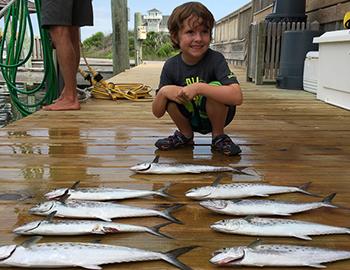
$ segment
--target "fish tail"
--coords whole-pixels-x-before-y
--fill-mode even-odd
[[[329,195],[322,200],[322,202],[324,205],[324,206],[332,208],[338,208],[348,210],[350,211],[350,208],[338,205],[332,203],[333,198],[336,196],[336,193],[333,193]]]
[[[177,258],[178,257],[183,254],[188,252],[195,248],[199,247],[197,246],[187,246],[189,247],[185,247],[172,250],[161,254],[165,255],[161,258],[165,261],[169,263],[182,270],[192,270],[192,268],[191,268],[185,264],[179,261]]]
[[[172,212],[184,206],[183,204],[176,204],[160,212],[162,217],[163,217],[174,223],[180,224],[184,224],[179,220],[175,218],[175,217],[171,215],[171,211]]]
[[[160,230],[161,228],[173,223],[174,222],[165,222],[167,223],[160,224],[152,227],[148,227],[148,231],[150,234],[158,236],[163,237],[170,239],[174,239],[172,237],[160,232]]]
[[[312,182],[310,182],[312,181],[308,182],[298,187],[299,191],[304,194],[315,197],[321,197],[320,195],[309,192],[308,189],[310,186]]]
[[[172,184],[173,183],[168,183],[161,188],[156,191],[156,194],[159,196],[169,198],[174,198],[174,196],[170,195],[168,192],[168,190]]]
[[[332,202],[332,201],[336,195],[336,193],[333,193],[325,197],[322,201],[323,204],[325,204],[325,206],[333,208],[338,208],[338,206],[334,205]]]

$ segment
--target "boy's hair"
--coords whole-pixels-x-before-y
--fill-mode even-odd
[[[207,27],[210,32],[210,36],[212,36],[212,30],[214,26],[215,20],[213,15],[202,3],[196,2],[187,2],[175,8],[169,18],[167,23],[170,34],[171,40],[174,48],[179,49],[178,39],[177,35],[182,26],[184,21],[189,17],[194,16],[195,20],[192,24],[196,24],[201,18],[201,23]]]

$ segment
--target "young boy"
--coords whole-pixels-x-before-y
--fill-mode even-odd
[[[179,54],[167,60],[162,71],[156,97],[152,105],[153,114],[160,119],[167,111],[178,129],[173,135],[163,139],[159,139],[154,145],[161,150],[170,150],[193,145],[193,132],[198,132],[202,134],[212,133],[212,149],[229,156],[238,155],[241,151],[240,147],[234,143],[224,132],[224,127],[231,122],[235,114],[235,106],[242,103],[242,93],[236,77],[230,70],[223,55],[209,48],[212,36],[212,30],[215,22],[212,13],[202,4],[198,2],[188,2],[175,8],[168,20],[168,26],[173,46],[181,50]]]

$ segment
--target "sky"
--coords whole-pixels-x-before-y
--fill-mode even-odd
[[[109,35],[112,31],[111,14],[111,0],[93,0],[94,12],[94,26],[90,27],[83,27],[81,30],[81,35],[82,41],[97,32],[102,32]],[[163,15],[170,15],[173,9],[179,5],[189,1],[171,0],[128,0],[128,5],[130,12],[130,20],[127,26],[130,30],[134,28],[134,13],[139,12],[143,15],[147,14],[148,10],[155,8],[162,12]],[[250,2],[249,0],[206,0],[198,2],[203,3],[213,14],[216,21],[222,18]]]

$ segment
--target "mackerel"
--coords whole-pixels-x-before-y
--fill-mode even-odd
[[[98,219],[109,221],[114,218],[140,217],[153,216],[159,216],[169,220],[175,223],[181,224],[181,222],[171,215],[171,212],[183,206],[182,204],[176,204],[162,211],[151,209],[106,202],[89,201],[69,200],[65,202],[57,201],[49,201],[38,204],[28,211],[33,214],[48,216],[51,212],[56,211],[56,216],[61,217],[81,218]]]
[[[62,188],[51,191],[45,194],[45,197],[50,200],[59,198],[66,194],[69,194],[69,199],[80,200],[92,200],[99,201],[114,200],[118,200],[143,197],[155,195],[163,197],[170,197],[170,195],[166,192],[170,185],[166,185],[160,189],[155,191],[151,190],[137,190],[117,188],[77,188],[79,181],[70,188]]]
[[[319,268],[325,268],[327,267],[321,264],[341,260],[345,260],[350,258],[350,251],[338,250],[308,246],[286,245],[274,244],[276,245],[268,244],[260,244],[260,241],[257,241],[248,246],[239,246],[230,248],[226,248],[215,251],[212,258],[210,260],[211,263],[222,266],[248,266],[261,267],[265,266],[280,267],[300,267],[304,266]]]
[[[45,243],[21,245],[12,245],[0,246],[0,267],[8,267],[47,268],[81,267],[87,269],[103,269],[100,265],[118,263],[162,260],[182,270],[190,270],[191,268],[178,260],[177,257],[192,250],[194,246],[179,248],[163,253],[128,247],[100,244],[61,242],[63,243],[54,242],[52,243]]]
[[[98,234],[102,235],[109,233],[136,232],[145,232],[154,235],[168,238],[172,238],[160,232],[159,229],[165,226],[171,224],[171,222],[165,223],[151,227],[109,222],[89,220],[51,220],[43,220],[31,222],[23,225],[14,229],[13,232],[20,235],[52,235],[56,236],[60,235],[71,236],[75,235]],[[52,213],[56,214],[55,212]]]
[[[271,236],[290,237],[294,237],[305,240],[312,240],[311,235],[345,234],[350,234],[350,228],[332,226],[309,222],[289,219],[267,218],[262,218],[249,216],[245,218],[229,219],[218,221],[210,226],[213,230],[225,233],[234,234],[258,236]]]
[[[332,200],[337,193],[333,193],[325,198],[319,202],[303,203],[299,203],[286,201],[264,200],[252,200],[248,199],[236,200],[209,200],[201,201],[200,205],[208,209],[218,213],[230,215],[275,215],[288,216],[292,214],[306,211],[323,207],[337,208],[337,206],[331,203]]]
[[[130,170],[140,174],[185,174],[189,173],[194,174],[204,173],[217,172],[234,172],[239,174],[250,175],[243,171],[247,167],[236,168],[225,166],[198,165],[194,164],[169,163],[158,163],[159,157],[158,155],[151,163],[142,163],[131,167]]]
[[[310,182],[298,187],[273,185],[260,183],[245,183],[223,184],[218,185],[216,180],[212,185],[208,186],[192,188],[186,192],[185,196],[194,199],[198,200],[211,199],[233,199],[250,197],[254,196],[265,197],[274,194],[288,193],[297,192],[303,193],[309,195],[313,195],[305,190],[310,186]]]

